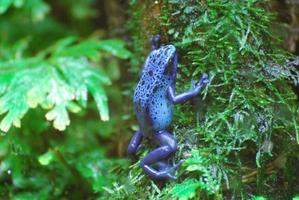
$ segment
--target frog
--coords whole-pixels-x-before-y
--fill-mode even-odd
[[[190,90],[180,94],[176,95],[176,79],[178,64],[178,56],[176,48],[173,44],[160,45],[161,41],[160,35],[150,36],[151,50],[143,66],[140,79],[135,89],[133,99],[134,109],[139,127],[138,131],[133,135],[129,143],[127,151],[130,158],[136,159],[138,150],[143,146],[142,141],[143,139],[147,139],[152,142],[157,146],[154,150],[149,153],[140,161],[140,165],[144,172],[153,180],[176,180],[174,173],[179,166],[185,161],[181,160],[175,164],[169,164],[169,159],[174,155],[178,148],[178,145],[175,136],[168,130],[173,118],[174,106],[176,104],[183,103],[199,94],[202,88],[209,82],[209,76],[204,72],[197,84],[196,82]]]

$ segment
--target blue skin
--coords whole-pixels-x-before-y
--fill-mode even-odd
[[[175,104],[182,103],[198,95],[202,87],[208,83],[208,74],[203,74],[199,82],[190,90],[178,95],[175,94],[175,89],[177,66],[177,55],[175,47],[172,45],[159,46],[160,36],[155,36],[150,38],[152,49],[144,65],[141,77],[134,94],[134,107],[140,129],[133,136],[128,146],[128,153],[131,158],[135,157],[138,150],[141,146],[141,142],[143,138],[147,138],[156,143],[159,146],[143,158],[140,164],[145,173],[149,175],[151,179],[159,180],[164,179],[176,179],[176,177],[172,174],[180,165],[183,161],[180,161],[174,165],[170,165],[165,161],[177,151],[177,142],[173,135],[167,131],[166,131],[171,123],[173,114],[173,105]]]

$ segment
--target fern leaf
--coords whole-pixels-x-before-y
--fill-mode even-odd
[[[120,58],[121,58],[125,59],[130,57],[131,53],[124,48],[125,45],[123,41],[117,40],[106,40],[98,42],[98,47],[103,50],[107,51],[107,52]]]
[[[47,110],[46,119],[53,122],[53,127],[61,131],[64,130],[70,123],[68,111],[75,113],[86,107],[88,98],[89,91],[95,101],[100,114],[101,119],[106,122],[109,118],[108,100],[103,85],[107,85],[111,83],[108,77],[99,69],[92,66],[91,60],[100,59],[101,50],[100,45],[101,41],[93,40],[89,40],[78,42],[73,36],[59,41],[51,47],[40,53],[34,58],[22,58],[15,60],[0,63],[0,114],[4,114],[4,117],[0,123],[0,129],[6,133],[12,126],[20,127],[22,117],[27,113],[29,109],[33,109],[39,106]],[[114,43],[106,43],[107,49],[114,49],[114,55],[122,55],[122,53],[127,52],[118,42]],[[109,44],[114,46],[108,48]]]
[[[87,81],[87,85],[89,90],[91,93],[93,97],[96,102],[96,104],[100,114],[102,120],[105,121],[109,120],[109,114],[107,98],[105,94],[105,92],[103,88],[99,85],[97,80],[93,79],[88,79]]]
[[[174,188],[170,191],[170,194],[174,197],[179,199],[180,200],[187,200],[195,197],[196,193],[196,190],[199,188],[200,184],[201,183],[194,181],[196,180],[188,179],[187,180],[180,184],[176,184]]]

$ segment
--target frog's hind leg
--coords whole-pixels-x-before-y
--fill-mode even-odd
[[[165,160],[171,156],[173,154],[174,154],[177,149],[177,143],[175,139],[171,134],[166,131],[160,131],[154,134],[154,139],[160,146],[148,154],[141,162],[141,166],[146,173],[153,179],[175,179],[177,178],[171,174],[179,167],[182,162],[182,161],[172,166],[162,162],[161,161]],[[158,170],[154,168],[157,166]]]
[[[127,153],[128,151],[128,156],[133,159],[136,159],[136,153],[140,147],[143,136],[142,132],[141,131],[137,131],[133,136],[131,139],[131,140],[128,146]]]

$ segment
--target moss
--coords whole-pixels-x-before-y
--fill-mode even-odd
[[[172,196],[181,197],[175,192],[182,187],[186,188],[191,179],[199,184],[195,191],[190,190],[188,195],[209,199],[220,199],[227,198],[248,199],[257,194],[276,199],[282,199],[289,198],[299,192],[297,186],[299,182],[290,175],[298,170],[298,166],[289,164],[299,160],[295,152],[298,147],[298,103],[291,86],[291,80],[299,80],[287,64],[291,56],[280,48],[280,38],[276,38],[271,29],[275,16],[267,10],[268,1],[256,1],[252,0],[240,1],[208,0],[202,1],[165,0],[163,1],[149,1],[144,2],[131,1],[130,12],[132,16],[129,23],[129,30],[132,35],[132,45],[133,51],[137,57],[131,69],[137,73],[148,51],[144,50],[147,45],[147,38],[151,35],[160,33],[164,42],[175,44],[179,52],[179,65],[177,81],[178,91],[183,91],[190,88],[191,80],[198,80],[203,72],[209,73],[211,82],[198,98],[185,105],[177,106],[173,128],[180,144],[180,150],[176,157],[188,158],[179,172],[180,177],[177,183],[169,183],[160,187],[144,178],[137,166],[132,168],[132,179],[139,179],[134,184],[133,192],[138,198],[149,196],[153,199],[166,199]]]

